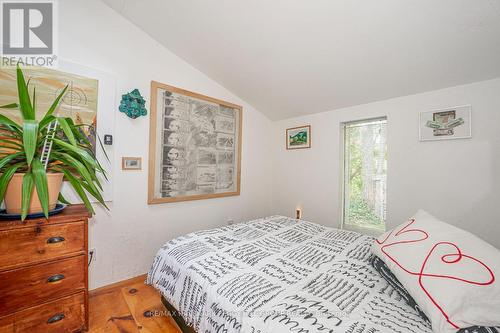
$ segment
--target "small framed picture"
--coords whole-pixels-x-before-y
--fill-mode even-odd
[[[122,157],[122,170],[141,170],[142,168],[142,158],[140,157]]]
[[[306,125],[304,126],[290,128],[286,130],[286,149],[294,149],[311,148],[311,125]]]
[[[420,141],[455,139],[472,138],[471,127],[471,111],[472,107],[469,105],[461,106],[438,110],[425,112],[420,113],[419,136]]]

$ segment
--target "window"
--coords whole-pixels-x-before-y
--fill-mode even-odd
[[[387,161],[386,128],[387,122],[386,118],[380,118],[361,121],[343,123],[343,158],[344,162],[343,175],[343,225],[345,229],[362,232],[373,235],[377,235],[385,231],[386,207]]]

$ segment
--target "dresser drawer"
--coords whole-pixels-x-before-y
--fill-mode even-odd
[[[27,332],[30,333],[62,333],[77,332],[83,329],[85,325],[85,311],[84,292],[42,305],[24,310],[15,314],[14,325],[14,332],[19,333]]]
[[[19,228],[10,230],[0,231],[0,270],[26,264],[34,263],[55,258],[84,250],[85,234],[85,225],[83,221],[79,221],[74,223],[34,226]]]
[[[7,271],[0,274],[0,316],[17,311],[74,293],[79,290],[85,289],[85,255],[79,255],[79,256],[54,262],[40,264],[24,268]]]

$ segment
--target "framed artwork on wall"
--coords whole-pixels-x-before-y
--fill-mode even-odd
[[[80,131],[86,136],[93,147],[96,157],[107,174],[107,179],[101,174],[97,175],[103,188],[103,197],[106,202],[111,202],[113,198],[113,179],[114,149],[113,145],[100,146],[98,137],[103,138],[104,134],[113,134],[114,128],[114,114],[106,111],[115,109],[116,77],[112,74],[93,68],[71,62],[63,59],[58,59],[59,66],[58,70],[47,68],[30,66],[22,67],[26,78],[30,78],[30,90],[36,86],[37,98],[37,119],[42,112],[46,112],[52,101],[64,87],[68,85],[67,91],[54,115],[72,118],[75,124],[80,125]],[[16,74],[15,67],[0,67],[0,106],[5,104],[17,95]],[[69,202],[76,203],[82,202],[79,196],[67,182],[63,182],[61,191],[63,195]],[[6,114],[20,121],[18,109],[1,109],[0,114]],[[94,197],[89,197],[90,202],[97,202]]]
[[[455,139],[472,138],[471,120],[471,111],[472,107],[467,105],[432,111],[422,112],[420,114],[419,127],[419,137],[420,141],[444,140],[449,139]]]
[[[122,157],[122,170],[142,170],[142,158],[140,157]]]
[[[37,97],[37,119],[39,119],[49,108],[54,98],[68,85],[67,91],[61,100],[59,106],[56,110],[54,115],[60,117],[70,117],[76,125],[81,125],[80,130],[87,138],[91,144],[95,154],[97,145],[96,142],[97,112],[98,96],[98,80],[70,73],[52,69],[40,67],[23,67],[23,71],[26,78],[29,78],[30,90],[36,87]],[[7,101],[11,101],[13,96],[17,96],[16,67],[2,67],[0,70],[0,105],[8,104]],[[21,115],[18,109],[2,109],[1,113],[7,115],[18,123],[21,123]]]
[[[291,128],[286,129],[286,149],[290,150],[294,149],[311,148],[311,125],[306,125],[302,126]]]
[[[148,204],[154,204],[240,195],[242,110],[241,106],[161,83],[152,81],[151,86],[151,101],[148,200]]]

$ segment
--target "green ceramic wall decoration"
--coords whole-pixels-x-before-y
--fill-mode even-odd
[[[141,95],[138,89],[135,89],[129,93],[122,95],[122,99],[119,107],[119,111],[125,113],[129,118],[135,119],[141,116],[147,115],[147,111],[145,107],[145,100]]]

